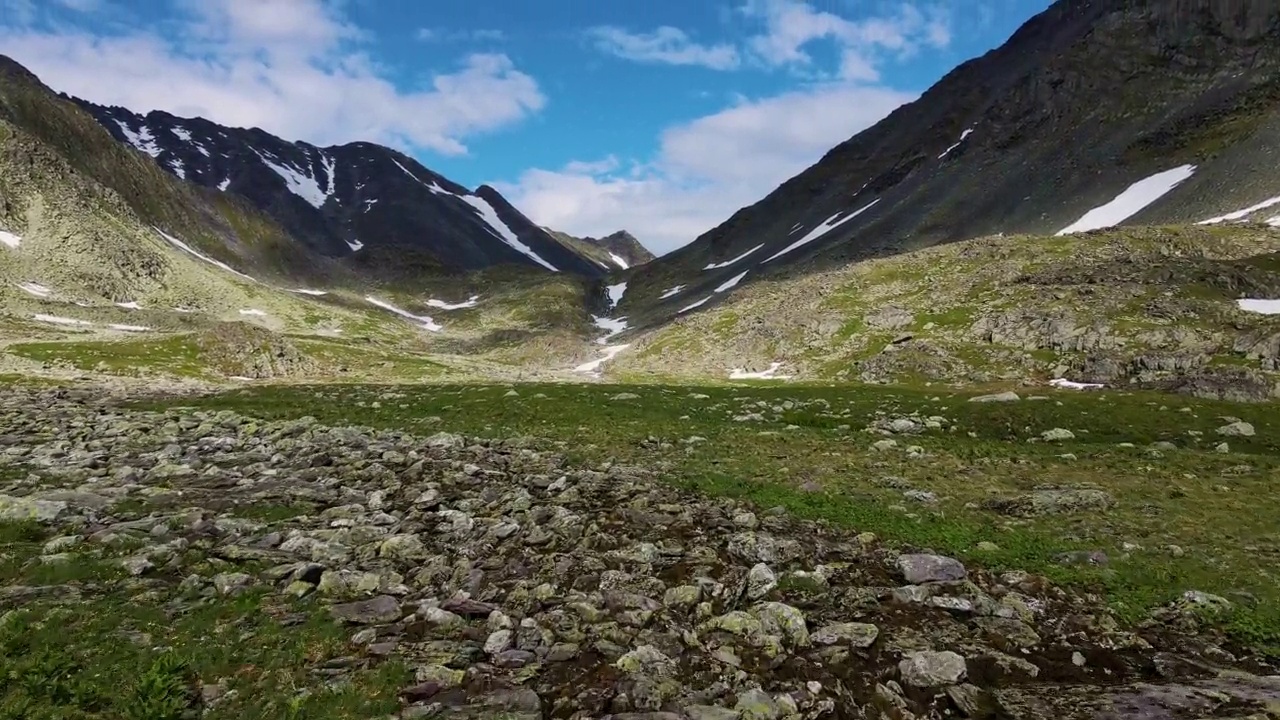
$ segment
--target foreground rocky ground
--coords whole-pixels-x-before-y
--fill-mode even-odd
[[[0,690],[0,717],[258,717],[623,718],[661,720],[836,718],[1280,718],[1280,681],[1262,661],[1201,628],[1226,599],[1193,591],[1137,627],[1122,627],[1107,611],[1104,600],[1016,570],[996,575],[920,548],[892,548],[868,533],[796,519],[784,511],[680,493],[651,468],[616,465],[574,466],[556,444],[523,437],[497,440],[322,425],[309,418],[266,423],[224,411],[130,411],[100,391],[7,389],[0,403],[0,520],[8,528],[0,552],[0,677],[22,679]],[[114,611],[124,617],[92,639],[68,630],[86,614]],[[29,663],[46,639],[60,636],[76,657]],[[134,675],[101,677],[119,668],[94,665],[122,655],[128,646]],[[153,703],[148,715],[127,714],[104,682],[120,696]],[[216,623],[191,626],[189,618],[226,610]],[[131,621],[140,606],[152,609],[145,628]],[[294,647],[289,634],[315,639]]]

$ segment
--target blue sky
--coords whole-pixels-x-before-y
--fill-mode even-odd
[[[379,0],[0,0],[0,53],[12,55],[56,89],[143,112],[157,108],[240,126],[259,126],[284,137],[326,144],[366,139],[396,146],[464,186],[492,183],[536,221],[579,234],[601,235],[625,227],[660,252],[685,244],[818,159],[825,151],[921,93],[956,64],[997,46],[1050,0],[650,0],[646,3],[590,0],[489,0],[398,2]]]

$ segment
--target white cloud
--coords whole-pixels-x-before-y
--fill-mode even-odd
[[[718,70],[735,69],[739,64],[739,55],[734,47],[726,44],[702,45],[696,43],[683,31],[675,27],[661,26],[651,33],[631,33],[621,28],[609,26],[591,28],[587,34],[598,49],[621,58],[642,62],[672,65],[701,66]]]
[[[811,71],[815,62],[807,48],[814,42],[824,40],[834,42],[840,58],[837,76],[845,80],[874,81],[879,80],[878,61],[886,54],[909,55],[923,46],[942,48],[950,44],[950,33],[946,16],[941,9],[932,9],[927,13],[910,3],[899,4],[895,16],[873,16],[852,20],[830,12],[816,10],[804,0],[747,0],[739,9],[746,17],[763,22],[763,31],[749,39],[748,45],[754,57],[768,67],[785,67]]]
[[[104,0],[55,0],[56,4],[80,12],[94,12],[103,8],[105,3]]]
[[[417,39],[427,42],[462,41],[501,41],[507,38],[504,31],[496,29],[450,30],[439,28],[424,27],[419,29],[416,34]]]
[[[540,110],[547,102],[537,83],[501,54],[471,54],[451,72],[432,75],[413,88],[398,87],[359,48],[370,35],[344,18],[337,4],[324,0],[175,0],[181,15],[175,31],[163,33],[141,28],[106,36],[60,25],[52,30],[27,26],[0,27],[0,47],[55,89],[102,103],[122,105],[141,112],[159,108],[181,116],[200,115],[227,125],[262,128],[289,139],[302,139],[321,144],[366,140],[400,147],[454,154],[466,153],[466,137],[510,125]]]
[[[665,253],[687,243],[722,222],[740,208],[758,201],[775,187],[817,161],[830,148],[871,125],[914,96],[892,90],[847,83],[827,83],[756,101],[742,101],[720,112],[665,130],[658,156],[646,164],[626,170],[615,157],[596,163],[573,163],[559,170],[532,169],[525,172],[513,183],[491,183],[538,224],[580,235],[600,236],[625,228],[656,252]]]

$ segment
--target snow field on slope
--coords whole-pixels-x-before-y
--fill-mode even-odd
[[[527,245],[520,241],[516,234],[503,222],[494,208],[483,198],[474,195],[460,196],[463,201],[475,208],[492,232],[509,246],[530,258],[544,267],[554,272],[560,272],[557,268],[540,257]]]
[[[380,307],[400,316],[418,322],[423,329],[433,332],[439,332],[443,330],[443,327],[434,321],[432,317],[428,316],[419,316],[402,309],[388,302],[376,298],[372,296],[366,296],[365,300],[374,305]]]
[[[870,203],[838,220],[840,213],[836,213],[804,236],[768,258],[761,263],[767,263],[815,240],[825,235],[839,226],[857,217],[868,210],[879,202],[879,197]]]
[[[1158,200],[1194,174],[1196,166],[1187,164],[1167,170],[1135,182],[1109,202],[1091,210],[1074,223],[1057,232],[1058,236],[1112,227],[1135,215]]]
[[[764,247],[764,243],[754,247],[742,254],[730,260],[719,263],[714,263],[706,265],[703,269],[705,271],[719,269],[731,266]]]

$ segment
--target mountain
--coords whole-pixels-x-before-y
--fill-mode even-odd
[[[161,168],[188,182],[242,197],[274,219],[307,248],[325,257],[342,258],[372,245],[405,248],[434,258],[444,268],[462,272],[511,263],[591,277],[603,276],[603,269],[532,222],[489,186],[480,186],[474,192],[428,169],[405,154],[377,144],[360,142],[322,148],[307,143],[286,141],[262,130],[226,127],[201,118],[181,118],[159,110],[140,115],[124,108],[102,106],[77,98],[68,98],[89,112],[115,138],[152,157]]]
[[[627,231],[621,230],[601,238],[584,237],[580,238],[548,228],[543,228],[560,241],[609,271],[626,270],[652,261],[656,256]]]
[[[1178,0],[1060,0],[1022,26],[1003,46],[957,67],[916,100],[828,152],[819,162],[686,246],[640,268],[632,278],[630,315],[635,328],[639,305],[649,303],[647,325],[665,322],[696,303],[700,312],[722,301],[740,283],[839,268],[852,262],[982,236],[1022,233],[1045,236],[1113,225],[1255,220],[1280,223],[1280,51],[1280,6],[1272,0],[1197,2]]]

